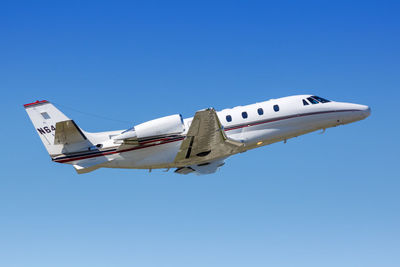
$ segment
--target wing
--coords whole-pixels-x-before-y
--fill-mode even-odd
[[[210,162],[201,164],[188,166],[182,167],[175,170],[175,173],[181,174],[185,174],[194,173],[198,175],[215,173],[219,168],[225,164],[224,161],[225,158],[217,160]]]
[[[219,120],[216,111],[212,108],[196,112],[186,136],[181,145],[180,149],[175,158],[174,163],[183,167],[201,163],[206,163],[213,160],[229,156],[242,151],[243,145],[242,143],[227,138],[222,125]]]

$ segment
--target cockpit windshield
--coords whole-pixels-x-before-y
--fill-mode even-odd
[[[318,101],[322,103],[327,103],[332,101],[325,99],[321,97],[316,96],[312,96],[312,98],[317,100]]]
[[[319,102],[315,99],[311,97],[308,97],[307,100],[311,102],[313,104],[318,104]]]

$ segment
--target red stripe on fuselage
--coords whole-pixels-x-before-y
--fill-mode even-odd
[[[127,152],[146,148],[169,143],[183,140],[186,137],[181,137],[178,139],[170,140],[166,140],[165,142],[140,146],[123,150],[119,150],[108,152],[101,153],[93,155],[89,155],[80,157],[72,158],[61,159],[61,160],[54,159],[52,160],[60,163],[64,163],[79,160],[91,158],[108,155]],[[322,114],[340,112],[344,112],[359,111],[354,109],[349,110],[327,111],[299,114],[293,115],[276,118],[252,123],[234,126],[223,130],[228,131],[248,127],[269,123],[292,118],[308,116]],[[150,142],[160,141],[168,138],[159,139],[153,140]]]
[[[270,119],[256,122],[234,126],[229,127],[225,128],[225,131],[228,131],[242,128],[259,125],[274,122],[289,119],[300,117],[315,115],[330,113],[343,112],[360,111],[355,109],[350,109],[348,110],[326,111],[299,114],[280,117],[274,119]]]
[[[109,152],[100,153],[93,155],[89,155],[80,157],[72,158],[68,158],[59,160],[55,159],[52,161],[55,161],[59,163],[64,163],[73,161],[86,159],[91,158],[108,155],[114,154],[127,152],[135,150],[147,148],[159,145],[161,145],[174,142],[183,140],[185,138],[183,137],[178,138],[180,139],[169,140],[162,143],[152,144],[141,146],[131,148],[122,150],[118,150]]]

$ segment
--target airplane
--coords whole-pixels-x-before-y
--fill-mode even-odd
[[[213,107],[195,112],[194,117],[183,119],[181,115],[177,114],[159,118],[142,123],[128,129],[93,133],[85,131],[48,101],[44,100],[23,105],[51,158],[53,162],[72,164],[78,174],[87,173],[100,168],[152,169],[175,169],[175,173],[182,174],[210,174],[217,171],[228,157],[252,149],[282,141],[312,132],[351,123],[367,118],[371,112],[370,107],[357,104],[331,101],[314,95],[295,95],[244,106],[239,106],[217,112]]]

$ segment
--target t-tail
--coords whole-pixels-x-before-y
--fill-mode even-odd
[[[74,121],[69,118],[48,101],[44,100],[42,101],[37,101],[33,103],[25,104],[24,106],[37,132],[49,154],[53,159],[59,155],[77,152],[84,150],[93,145],[89,142],[84,132],[76,125]]]
[[[108,156],[102,156],[102,151],[100,150],[104,143],[110,141],[111,136],[119,135],[122,131],[113,131],[94,133],[86,132],[79,128],[75,122],[69,118],[48,101],[44,100],[26,104],[24,106],[40,138],[53,161],[63,163],[72,164],[78,173],[86,173],[92,171],[101,167],[113,159]],[[83,159],[81,155],[86,155]],[[87,156],[88,152],[91,155]]]

